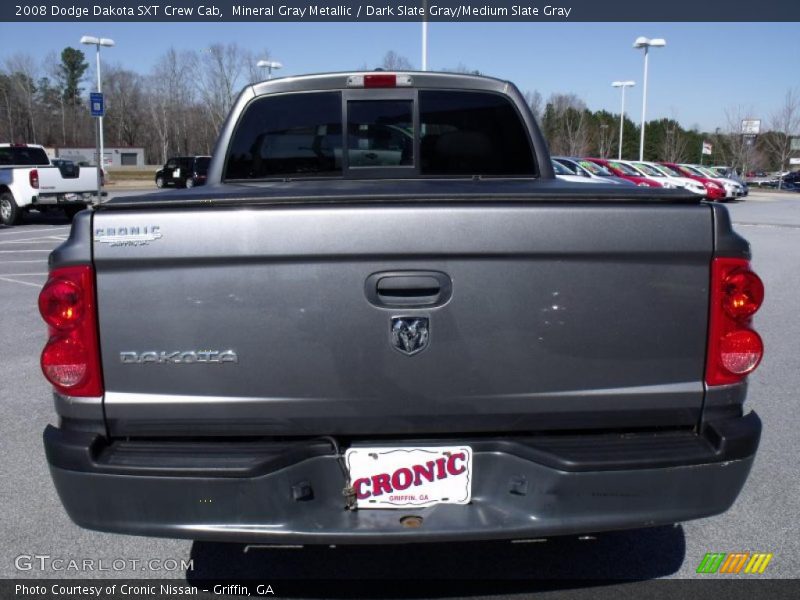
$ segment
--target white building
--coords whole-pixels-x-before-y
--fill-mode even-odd
[[[144,148],[140,147],[104,147],[104,166],[113,168],[120,167],[145,167],[144,152]],[[96,164],[96,147],[74,147],[72,148],[54,148],[55,156],[59,158],[70,160],[76,163],[84,163],[92,166]]]

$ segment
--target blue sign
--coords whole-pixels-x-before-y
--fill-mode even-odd
[[[104,97],[102,93],[90,93],[90,109],[92,117],[103,117],[105,112],[104,101]]]

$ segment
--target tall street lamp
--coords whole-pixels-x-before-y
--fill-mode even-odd
[[[625,88],[635,86],[635,81],[614,81],[611,85],[616,88],[621,88],[621,104],[620,127],[619,139],[618,160],[622,160],[623,135],[624,127],[625,99]]]
[[[271,79],[273,69],[277,70],[283,67],[282,63],[276,61],[259,60],[256,65],[258,67],[267,70],[267,80]]]
[[[86,35],[81,37],[80,43],[87,45],[95,45],[96,51],[97,92],[102,94],[101,77],[100,46],[113,47],[115,44],[113,40],[108,38],[100,38]],[[97,202],[100,202],[101,194],[101,181],[104,160],[104,145],[103,118],[101,115],[98,119],[98,191]]]
[[[640,162],[644,159],[643,154],[644,150],[645,130],[646,103],[647,99],[648,63],[648,52],[650,47],[662,47],[666,46],[665,40],[660,38],[652,39],[644,37],[638,37],[635,41],[633,47],[637,49],[644,49],[644,73],[643,96],[642,114],[639,158]]]
[[[428,71],[428,8],[427,0],[423,0],[423,11],[421,27],[422,26],[422,52],[421,71]]]

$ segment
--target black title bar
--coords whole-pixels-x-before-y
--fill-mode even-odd
[[[433,22],[769,22],[800,22],[800,3],[796,0],[707,0],[700,2],[693,0],[648,1],[638,0],[474,0],[388,0],[384,2],[368,0],[150,0],[150,4],[140,0],[50,0],[37,2],[30,0],[11,0],[0,3],[0,21],[29,22],[75,22],[79,21],[122,22],[338,22],[356,21],[377,22],[411,22],[425,20]]]

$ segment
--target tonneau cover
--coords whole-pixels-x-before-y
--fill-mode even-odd
[[[698,204],[702,198],[684,191],[604,184],[575,184],[558,180],[516,179],[419,179],[377,180],[329,179],[299,180],[295,179],[241,184],[222,184],[197,188],[114,198],[98,206],[100,210],[123,208],[160,207],[175,208],[179,206],[290,204],[323,204],[341,202],[415,202],[419,201],[462,202],[579,202],[664,203]]]

